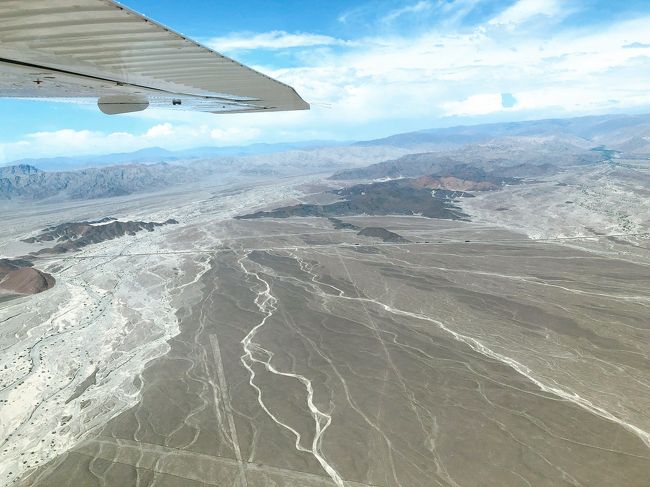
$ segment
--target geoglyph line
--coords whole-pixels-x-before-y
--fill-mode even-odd
[[[454,331],[441,322],[425,315],[410,312],[394,308],[374,299],[343,296],[335,296],[339,299],[357,300],[376,305],[393,314],[431,322],[450,335],[456,340],[468,346],[476,352],[505,364],[532,382],[541,390],[571,402],[592,413],[620,425],[640,438],[646,446],[650,449],[650,433],[617,417],[611,413],[574,392],[567,391],[559,387],[547,385],[534,377],[533,372],[530,368],[511,358],[494,351],[474,338]]]
[[[556,386],[547,385],[534,377],[533,372],[530,368],[511,358],[494,351],[479,341],[472,337],[456,332],[440,321],[423,314],[410,312],[395,308],[374,299],[348,296],[336,287],[339,293],[330,295],[330,298],[354,301],[376,305],[390,313],[433,323],[456,340],[468,346],[476,352],[500,362],[510,367],[533,383],[541,390],[571,402],[591,413],[618,424],[640,438],[646,446],[650,449],[650,433],[618,417],[601,407],[596,405],[574,392],[568,391]],[[352,277],[344,263],[343,258],[337,247],[336,251],[351,283],[355,285]],[[316,283],[315,277],[312,273],[312,281]],[[306,270],[300,263],[301,270]],[[291,249],[297,251],[296,246]]]
[[[263,313],[264,317],[241,341],[245,353],[239,358],[250,375],[249,384],[256,390],[260,406],[274,422],[291,432],[296,438],[295,445],[297,450],[312,454],[338,487],[345,487],[345,482],[333,466],[326,460],[321,451],[322,436],[331,422],[331,416],[319,410],[313,402],[314,391],[311,381],[302,375],[280,371],[271,365],[272,353],[253,341],[256,335],[266,324],[276,310],[277,299],[272,295],[269,282],[262,278],[257,272],[248,270],[243,263],[250,253],[246,252],[237,260],[246,276],[252,276],[263,286],[254,301],[259,310]],[[293,378],[301,382],[307,390],[307,404],[315,422],[315,432],[310,449],[302,446],[300,433],[292,427],[283,422],[272,413],[264,403],[261,389],[254,383],[255,373],[252,366],[256,363],[262,365],[269,372],[281,376]],[[259,359],[256,355],[267,356],[266,360]]]
[[[231,440],[240,471],[241,485],[244,487],[248,486],[244,464],[242,458],[240,447],[228,394],[227,384],[217,335],[211,334],[209,337],[211,344],[217,367],[217,375],[219,383],[219,395],[224,406],[230,431]]]

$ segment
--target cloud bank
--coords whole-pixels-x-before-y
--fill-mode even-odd
[[[21,140],[0,145],[5,161],[46,151],[51,155],[83,151],[120,151],[156,145],[171,149],[200,145],[235,145],[256,141],[277,142],[294,140],[370,138],[408,130],[461,123],[577,115],[650,108],[650,28],[650,11],[600,24],[593,28],[585,28],[577,0],[523,0],[509,2],[490,16],[470,23],[468,19],[485,3],[477,0],[431,1],[423,0],[385,11],[380,24],[403,22],[426,11],[442,17],[435,24],[420,30],[393,28],[382,31],[382,35],[342,38],[322,34],[276,31],[212,38],[209,44],[247,63],[246,52],[273,51],[282,54],[261,62],[255,57],[254,67],[295,87],[314,108],[309,112],[237,115],[215,115],[151,110],[129,116],[151,125],[140,133],[74,131],[68,130],[28,134]],[[566,21],[578,15],[576,23]]]

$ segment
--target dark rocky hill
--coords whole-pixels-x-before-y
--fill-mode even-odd
[[[359,231],[357,235],[372,237],[381,239],[385,242],[396,243],[408,243],[409,240],[396,233],[390,231],[384,228],[378,227],[367,227]]]
[[[263,211],[235,217],[239,219],[270,218],[284,218],[294,216],[311,216],[330,217],[350,215],[420,215],[431,218],[452,219],[466,219],[467,217],[454,203],[454,199],[473,196],[469,193],[458,191],[437,190],[434,195],[430,189],[416,187],[413,180],[403,179],[391,181],[357,185],[332,192],[340,197],[341,201],[325,205],[309,204],[302,204],[278,208],[271,211]]]
[[[340,230],[338,229],[345,230],[358,230],[361,228],[360,227],[333,217],[329,217],[328,219],[335,229]]]
[[[80,249],[86,246],[117,238],[126,235],[134,235],[142,230],[152,231],[157,227],[178,223],[175,219],[169,219],[163,223],[136,221],[116,221],[110,218],[106,218],[95,222],[76,222],[66,223],[46,228],[39,235],[22,240],[27,243],[37,243],[54,241],[61,242],[54,246],[39,250],[34,254],[51,253],[63,253]]]

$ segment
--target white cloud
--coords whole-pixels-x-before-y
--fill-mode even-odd
[[[540,16],[547,17],[555,17],[561,15],[569,10],[568,0],[518,0],[517,2],[492,19],[489,23],[493,25],[501,25],[512,26],[521,24]]]
[[[13,144],[18,148],[27,148],[38,151],[42,151],[46,154],[50,154],[54,156],[68,153],[72,151],[81,151],[95,148],[98,152],[108,150],[115,144],[120,147],[136,145],[137,137],[130,133],[126,132],[115,132],[106,134],[101,132],[97,132],[85,130],[62,129],[55,131],[44,131],[27,134],[24,140]]]
[[[470,96],[463,100],[446,102],[442,104],[445,115],[450,116],[469,115],[467,116],[483,115],[505,110],[502,105],[502,97],[500,93],[488,93],[486,94],[478,94]]]
[[[444,16],[444,24],[451,26],[454,26],[461,21],[481,3],[481,0],[452,0],[439,6],[441,12]]]
[[[407,15],[420,13],[431,10],[433,6],[432,2],[425,0],[421,0],[416,3],[392,11],[382,18],[382,22],[388,23],[392,22],[402,16]]]
[[[145,137],[150,138],[156,138],[173,135],[173,126],[169,123],[162,123],[164,124],[159,124],[152,127],[146,132]]]
[[[499,32],[479,28],[467,34],[443,35],[437,32],[426,33],[415,38],[398,37],[363,40],[358,47],[343,54],[332,54],[321,57],[308,66],[279,70],[269,73],[298,88],[308,101],[331,104],[331,110],[317,110],[305,118],[305,126],[335,126],[345,133],[351,127],[360,130],[369,125],[394,120],[397,132],[405,120],[420,121],[420,127],[432,126],[443,116],[477,116],[504,113],[527,113],[526,117],[572,115],[650,105],[644,84],[650,76],[650,59],[638,50],[623,47],[632,39],[639,43],[650,43],[649,18],[639,18],[589,32],[584,30],[568,31],[549,37],[544,33],[523,35],[504,41]],[[512,107],[503,107],[501,93],[512,93],[518,102]],[[517,19],[525,18],[521,12]]]
[[[360,39],[342,52],[319,51],[320,45],[304,49],[312,54],[303,58],[299,66],[273,70],[261,65],[256,68],[294,87],[313,107],[312,111],[224,115],[150,109],[127,116],[148,121],[150,128],[134,134],[117,134],[82,131],[64,131],[33,134],[14,144],[4,145],[5,160],[16,154],[56,155],[74,153],[126,151],[156,145],[171,149],[201,145],[235,145],[257,141],[277,142],[303,139],[361,139],[448,123],[443,117],[467,117],[461,121],[491,120],[506,113],[522,118],[577,115],[650,106],[647,82],[650,77],[650,59],[646,50],[624,46],[650,44],[650,17],[642,17],[591,30],[579,29],[553,33],[531,29],[523,32],[480,26],[470,32],[445,34],[437,31],[408,36],[389,36]],[[517,101],[515,105],[504,108],[501,93],[511,94]]]
[[[269,32],[253,34],[249,33],[236,33],[228,36],[211,38],[205,42],[206,45],[218,51],[234,51],[260,49],[274,50],[301,47],[341,45],[346,44],[346,41],[329,36],[309,33],[290,33],[283,31],[273,31]]]
[[[244,128],[238,127],[216,127],[221,120],[213,116],[210,124],[192,125],[174,125],[170,123],[157,124],[140,134],[125,132],[108,132],[66,129],[29,133],[21,140],[4,144],[0,143],[0,164],[25,158],[52,157],[75,154],[80,155],[102,154],[133,151],[153,146],[157,146],[172,150],[194,147],[204,145],[237,145],[250,142],[260,135],[260,129],[250,126]]]

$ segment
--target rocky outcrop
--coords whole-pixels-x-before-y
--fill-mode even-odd
[[[11,294],[34,294],[42,292],[54,286],[55,280],[51,275],[34,268],[32,263],[25,259],[0,259],[0,293]]]
[[[361,230],[357,235],[378,238],[382,239],[383,242],[398,243],[408,243],[409,240],[396,233],[390,231],[384,228],[378,227],[366,227]]]
[[[340,230],[359,230],[360,227],[350,223],[342,221],[342,220],[335,218],[329,217],[328,219],[335,229]]]
[[[14,294],[34,294],[42,292],[54,286],[55,280],[52,276],[48,274],[31,267],[25,267],[10,271],[4,276],[0,282],[0,290]]]
[[[134,235],[142,230],[152,231],[157,227],[179,223],[173,219],[169,219],[162,223],[138,221],[117,221],[111,218],[106,218],[93,222],[87,221],[66,223],[46,228],[39,235],[22,240],[27,243],[37,243],[53,241],[61,242],[54,246],[40,250],[34,254],[49,253],[63,253],[80,249],[89,245],[99,243],[126,235]]]
[[[462,220],[468,218],[454,203],[455,199],[474,196],[469,193],[460,191],[432,190],[414,186],[414,180],[407,179],[359,185],[331,192],[339,196],[343,200],[333,203],[324,205],[312,204],[302,204],[278,208],[271,211],[262,211],[236,217],[237,219],[272,218],[284,218],[294,216],[308,216],[327,217],[359,215],[420,215],[431,218]]]

